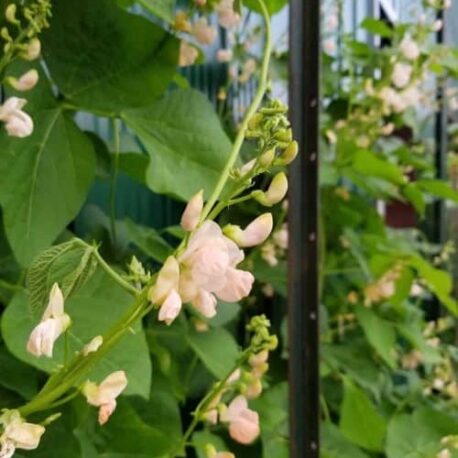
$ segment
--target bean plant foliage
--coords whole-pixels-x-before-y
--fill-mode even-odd
[[[258,250],[285,216],[280,208],[288,187],[285,168],[298,153],[287,117],[287,106],[272,97],[269,87],[269,64],[272,52],[270,15],[285,6],[283,1],[185,1],[178,7],[173,0],[81,0],[15,0],[0,2],[2,53],[0,60],[2,91],[0,146],[0,249],[1,253],[0,284],[1,320],[0,355],[0,458],[35,456],[88,458],[101,457],[173,457],[226,458],[237,456],[276,456],[286,446],[285,363],[277,349],[278,339],[263,307],[256,306],[255,266]],[[231,114],[223,93],[230,90],[231,81],[219,91],[217,108],[204,93],[192,88],[184,75],[188,66],[201,64],[214,51],[222,71],[235,64],[241,85],[256,79],[256,92],[239,120]],[[173,202],[180,211],[170,227],[151,227],[133,213],[127,218],[119,214],[119,199],[126,197],[135,205],[135,196],[123,195],[121,181],[128,180],[128,188],[159,202]],[[259,22],[259,49],[251,59],[237,44],[243,39],[245,16],[256,15]],[[108,189],[106,201],[95,208],[92,197],[102,187]],[[231,37],[227,47],[215,50],[215,44],[224,33]],[[279,368],[267,375],[269,364]]]

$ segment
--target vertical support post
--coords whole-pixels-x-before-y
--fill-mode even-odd
[[[289,220],[290,242],[289,259],[289,332],[290,426],[291,458],[319,458],[319,425],[320,421],[319,384],[319,334],[318,325],[319,303],[319,272],[318,243],[319,221],[318,207],[319,199],[318,157],[319,131],[319,75],[320,53],[320,0],[292,0],[290,7],[290,76],[289,87],[291,120],[295,137],[298,141],[300,153],[290,169]]]
[[[446,175],[447,138],[447,116],[446,109],[443,105],[444,99],[444,82],[438,79],[437,84],[437,102],[441,108],[436,115],[435,124],[435,158],[436,178],[443,179]],[[442,244],[445,240],[446,235],[445,218],[445,211],[444,202],[441,198],[434,203],[433,210],[432,239],[434,243]],[[439,10],[437,19],[443,21],[443,28],[437,32],[437,43],[443,44],[445,40],[445,14],[443,10]]]

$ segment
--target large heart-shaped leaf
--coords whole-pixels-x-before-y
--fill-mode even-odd
[[[176,71],[178,48],[178,41],[160,27],[142,17],[125,12],[111,0],[77,0],[59,0],[53,7],[53,17],[50,29],[43,36],[44,54],[52,75],[62,93],[76,106],[99,112],[115,113],[124,108],[144,105],[149,103],[164,92]]]
[[[28,96],[29,102],[26,108],[34,118],[35,128],[31,136],[22,139],[9,137],[3,131],[0,134],[0,203],[3,209],[3,217],[6,235],[16,257],[21,264],[26,265],[42,250],[48,247],[76,215],[85,199],[94,175],[95,159],[92,144],[84,133],[79,130],[71,118],[57,104],[45,80],[45,76],[41,74],[41,85]]]
[[[103,333],[119,319],[126,308],[134,299],[116,284],[104,272],[98,271],[88,283],[66,302],[65,307],[72,320],[68,338],[69,350],[68,354],[72,356],[94,337]],[[99,381],[111,372],[122,369],[126,371],[129,382],[126,393],[148,396],[151,382],[151,364],[144,334],[139,324],[133,329],[134,333],[130,333],[101,360],[90,376],[94,381]],[[26,343],[32,329],[40,321],[40,315],[31,311],[26,293],[21,292],[16,295],[8,306],[2,318],[2,334],[9,349],[16,357],[40,369],[50,372],[56,369],[59,364],[64,364],[64,337],[59,338],[55,346],[53,359],[32,357],[26,350]]]
[[[172,195],[185,200],[203,187],[207,197],[216,182],[228,156],[231,145],[212,106],[204,95],[194,90],[175,90],[146,108],[123,111],[122,116],[128,126],[137,134],[151,158],[147,174],[147,183],[153,191]]]

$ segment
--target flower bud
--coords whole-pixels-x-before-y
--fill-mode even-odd
[[[185,11],[179,10],[181,11],[177,11],[175,17],[173,26],[177,31],[186,32],[191,32],[192,28],[191,23],[189,22],[187,13]]]
[[[86,345],[85,345],[82,352],[84,356],[86,356],[97,351],[102,345],[103,343],[103,337],[100,335],[95,337]]]
[[[254,191],[252,194],[255,200],[256,200],[263,205],[269,207],[274,205],[281,201],[285,196],[287,192],[288,188],[288,182],[285,173],[279,172],[273,179],[267,191],[266,192],[260,191]]]
[[[290,142],[293,140],[292,131],[291,129],[285,129],[287,130],[282,130],[277,132],[274,134],[274,138],[282,142]]]
[[[182,215],[181,221],[181,225],[184,230],[188,231],[192,231],[197,227],[203,208],[204,203],[203,198],[203,190],[201,190],[193,196],[188,203]]]
[[[248,128],[251,130],[256,130],[259,126],[263,118],[263,114],[258,112],[259,113],[255,113],[250,119],[248,123]]]
[[[13,24],[18,25],[20,24],[19,20],[16,17],[17,9],[17,5],[13,3],[8,5],[5,11],[5,17],[7,21]]]
[[[39,39],[37,38],[33,38],[29,43],[25,52],[21,54],[21,58],[22,57],[26,60],[31,61],[36,59],[40,56],[41,52],[41,43]]]
[[[39,79],[39,76],[37,70],[31,69],[20,77],[19,79],[12,77],[8,77],[7,80],[8,84],[16,90],[19,91],[28,91],[35,87]]]
[[[239,226],[229,225],[224,230],[225,235],[233,240],[241,247],[252,247],[261,244],[268,238],[273,228],[273,219],[271,213],[266,213],[253,220],[243,231]]]
[[[263,388],[261,380],[257,378],[247,386],[243,393],[247,398],[248,399],[255,399],[259,397],[262,393]]]
[[[296,157],[298,153],[298,144],[296,141],[292,141],[286,148],[276,162],[276,165],[289,165]]]
[[[262,167],[266,168],[270,166],[274,160],[275,158],[275,149],[272,148],[263,153],[259,158],[259,163]]]

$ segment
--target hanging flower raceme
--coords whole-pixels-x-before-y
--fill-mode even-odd
[[[98,386],[95,382],[87,381],[83,386],[82,391],[88,402],[91,406],[99,407],[98,423],[103,426],[109,419],[116,408],[116,398],[123,392],[127,385],[127,378],[124,371],[117,371],[107,376]]]
[[[32,119],[29,115],[21,110],[27,102],[25,99],[15,97],[11,97],[6,100],[4,104],[0,106],[0,121],[4,122],[7,133],[11,136],[22,138],[26,137],[32,134],[34,127]]]
[[[30,450],[36,449],[39,445],[41,437],[45,433],[45,428],[41,425],[34,424],[25,422],[21,417],[18,411],[14,410],[10,411],[6,411],[0,418],[0,423],[3,428],[3,432],[0,436],[0,458],[8,458],[12,457],[17,449]]]
[[[55,343],[62,333],[67,330],[71,323],[71,319],[64,311],[64,297],[57,283],[55,283],[51,290],[47,307],[45,310],[40,323],[34,328],[29,338],[27,345],[27,351],[32,354],[38,357],[45,355],[50,358],[53,356],[53,349]]]
[[[250,444],[260,435],[259,416],[256,412],[248,408],[248,404],[247,400],[243,395],[237,396],[221,414],[221,421],[229,424],[229,433],[232,439],[243,444]]]

